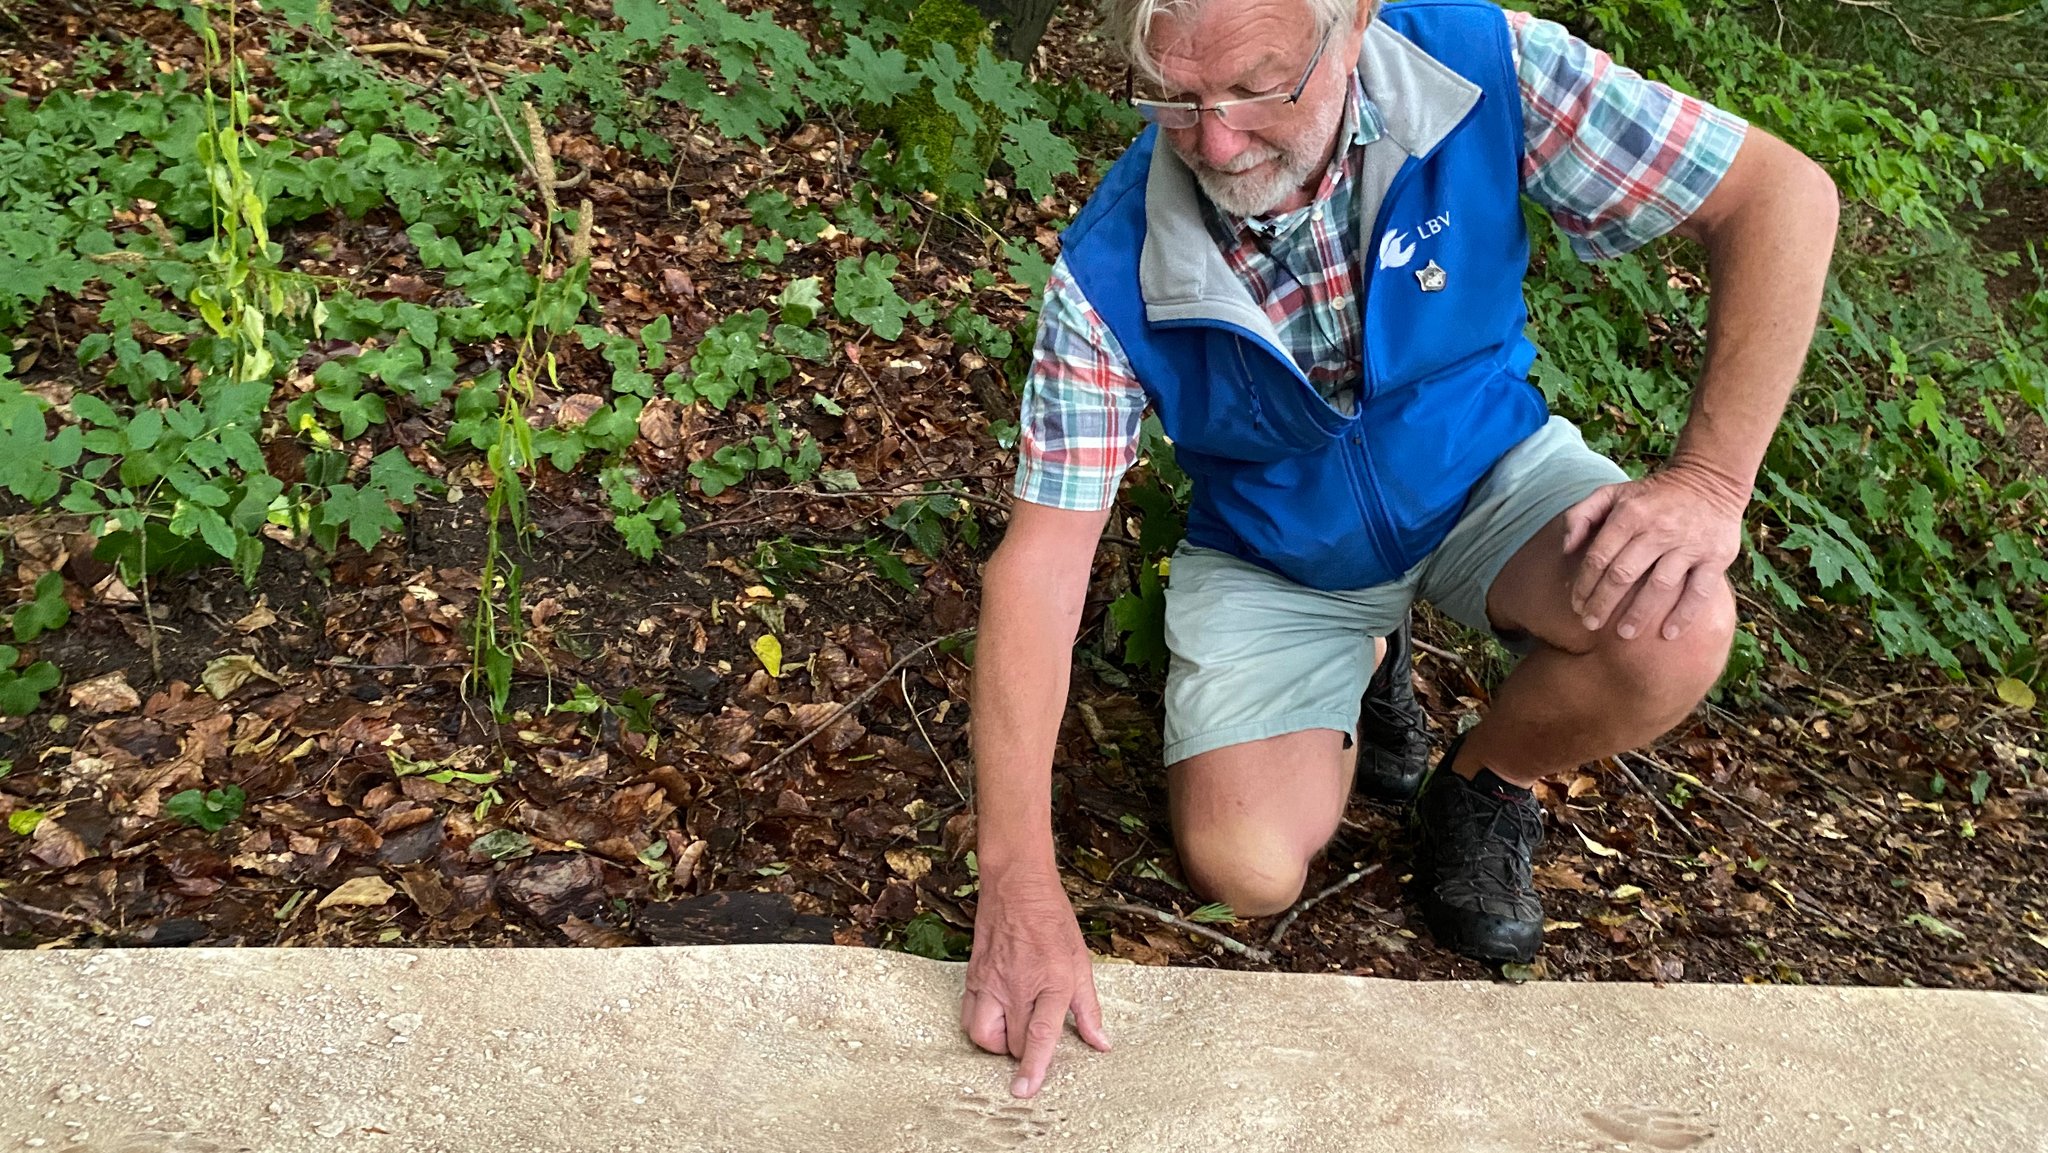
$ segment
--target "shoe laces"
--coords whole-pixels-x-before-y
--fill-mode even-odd
[[[1542,838],[1540,810],[1531,799],[1499,797],[1462,780],[1453,783],[1454,791],[1445,825],[1465,832],[1447,840],[1467,865],[1495,867],[1483,871],[1519,889],[1527,887],[1533,855]]]

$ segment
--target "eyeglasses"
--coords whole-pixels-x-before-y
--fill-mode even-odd
[[[1253,131],[1273,125],[1285,115],[1284,108],[1296,104],[1315,70],[1330,37],[1333,28],[1324,33],[1302,76],[1291,92],[1276,92],[1254,97],[1221,101],[1205,106],[1197,103],[1162,101],[1131,97],[1129,102],[1143,119],[1166,129],[1185,129],[1197,126],[1203,113],[1214,113],[1223,125],[1242,131]]]

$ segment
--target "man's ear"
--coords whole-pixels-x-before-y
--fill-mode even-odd
[[[1353,31],[1361,35],[1370,22],[1371,14],[1375,6],[1375,0],[1358,0],[1357,7],[1354,19]]]

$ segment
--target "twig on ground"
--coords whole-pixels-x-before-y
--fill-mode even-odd
[[[453,668],[470,668],[471,661],[466,660],[423,663],[409,662],[375,664],[350,662],[338,660],[327,660],[319,662],[322,667],[344,669],[354,671],[399,671],[422,672]]]
[[[1631,754],[1647,766],[1657,769],[1686,783],[1689,788],[1696,788],[1710,798],[1735,810],[1767,832],[1781,837],[1785,834],[1767,822],[1759,813],[1701,780],[1694,774],[1684,774],[1651,753],[1639,751]]]
[[[1466,666],[1467,662],[1463,656],[1454,652],[1433,645],[1411,635],[1411,644],[1418,650],[1461,666]]]
[[[1164,924],[1212,941],[1235,954],[1260,963],[1271,963],[1272,955],[1268,950],[1244,943],[1206,926],[1194,923],[1152,907],[1120,901],[1081,902],[1081,908],[1103,911],[1120,912],[1152,918]]]
[[[1377,872],[1383,867],[1383,863],[1377,862],[1363,868],[1353,871],[1340,880],[1324,888],[1311,897],[1299,902],[1282,917],[1269,936],[1267,943],[1269,947],[1277,947],[1283,937],[1300,915],[1329,897],[1355,884],[1367,876]]]
[[[98,932],[112,932],[111,927],[96,918],[30,904],[10,897],[0,896],[0,902],[28,914],[62,920],[85,925]]]
[[[923,453],[921,445],[909,435],[908,430],[901,428],[888,411],[888,400],[878,379],[857,359],[849,355],[848,360],[869,384],[871,396],[874,400],[877,412],[886,432],[895,431],[923,468],[929,470],[932,466]]]
[[[455,54],[445,49],[405,42],[384,42],[351,46],[355,53],[366,56],[390,55],[394,54],[413,55],[446,63],[455,58]],[[494,63],[469,61],[474,67],[504,78],[512,78],[521,74],[518,70]],[[470,59],[465,51],[463,59]]]
[[[481,66],[465,49],[460,58],[470,67],[472,75],[504,132],[509,146],[521,163],[523,168],[538,186],[542,183],[542,177],[535,161],[522,141],[522,135],[514,129],[496,100],[494,90],[483,79],[479,70]]]
[[[1812,767],[1796,760],[1791,762],[1791,767],[1823,787],[1839,795],[1891,825],[1897,825],[1897,818],[1892,814],[1855,795]]]
[[[912,703],[908,683],[908,671],[905,667],[899,673],[899,684],[905,703],[922,738],[938,763],[949,784],[963,803],[968,802],[968,798],[951,772],[944,756],[937,748],[922,723],[918,708]]]
[[[1700,841],[1694,832],[1682,822],[1660,797],[1643,782],[1618,754],[1610,760],[1635,788],[1651,801],[1657,813],[1661,813],[1671,826],[1695,848],[1700,847]]]
[[[1844,702],[1823,702],[1824,707],[1830,706],[1851,710],[1882,701],[1898,697],[1940,691],[1959,686],[1945,685],[1918,686],[1897,688],[1855,700]]]
[[[959,640],[974,634],[973,627],[954,632],[924,643],[898,660],[873,684],[852,699],[838,707],[823,721],[767,762],[740,777],[741,782],[756,780],[807,745],[841,719],[869,701],[900,671],[929,651],[943,644]]]

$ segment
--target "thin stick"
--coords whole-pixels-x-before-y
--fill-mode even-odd
[[[1451,662],[1463,667],[1467,665],[1466,660],[1459,654],[1433,645],[1411,635],[1411,644],[1418,650]]]
[[[1298,903],[1286,913],[1269,936],[1267,944],[1272,947],[1277,947],[1282,938],[1300,915],[1329,897],[1347,888],[1381,869],[1382,863],[1376,863],[1352,872],[1340,880],[1326,887],[1311,897]]]
[[[352,50],[360,55],[373,56],[396,54],[414,55],[443,62],[453,59],[455,54],[445,49],[405,42],[385,42],[352,46]],[[518,70],[499,64],[471,61],[475,67],[503,78],[512,78],[521,74]]]
[[[878,380],[859,360],[849,356],[849,360],[868,383],[880,419],[886,432],[893,429],[899,434],[904,444],[916,458],[921,466],[929,470],[931,465],[924,455],[920,444],[909,435],[909,431],[893,420],[888,411],[888,401]]]
[[[975,630],[970,627],[927,642],[895,662],[877,681],[851,700],[840,706],[822,722],[766,763],[742,776],[740,781],[750,781],[758,779],[790,756],[800,750],[842,718],[862,706],[879,692],[895,674],[935,647],[973,635]]]
[[[1772,825],[1756,811],[1701,780],[1693,774],[1684,774],[1652,754],[1641,751],[1629,754],[1647,766],[1655,768],[1682,781],[1690,788],[1696,788],[1712,799],[1740,813],[1764,832],[1779,838],[1789,840],[1784,833]]]
[[[811,499],[850,499],[899,500],[930,496],[942,496],[1004,510],[1011,508],[1009,502],[972,493],[948,490],[932,492],[886,491],[860,489],[844,491],[821,491],[805,488],[753,489],[757,495],[799,495]]]
[[[0,904],[5,904],[29,914],[62,920],[85,925],[99,932],[111,932],[111,927],[96,918],[68,912],[45,908],[0,895]]]
[[[508,144],[526,172],[539,185],[541,177],[538,170],[521,141],[521,134],[515,131],[496,100],[494,92],[484,80],[478,70],[481,66],[465,51],[462,55],[463,61],[468,64],[479,88],[482,92],[506,136]]]
[[[1265,949],[1251,946],[1205,926],[1188,921],[1151,907],[1127,902],[1085,902],[1081,907],[1095,910],[1121,912],[1148,917],[1170,926],[1215,942],[1234,954],[1262,963],[1272,963],[1272,954]]]
[[[923,725],[917,708],[911,701],[907,680],[908,672],[906,667],[899,674],[899,683],[903,697],[921,736],[938,763],[948,782],[962,802],[965,803],[969,800],[955,779],[943,755],[939,751]]]
[[[1897,820],[1893,815],[1846,790],[1816,770],[1799,761],[1794,761],[1790,763],[1794,769],[1807,776],[1825,789],[1830,790],[1883,820],[1888,824],[1897,825]]]
[[[1695,848],[1700,847],[1700,841],[1690,828],[1684,825],[1677,816],[1655,792],[1648,788],[1618,754],[1610,760],[1637,790],[1650,800],[1655,807],[1655,811],[1662,814],[1677,831]]]

